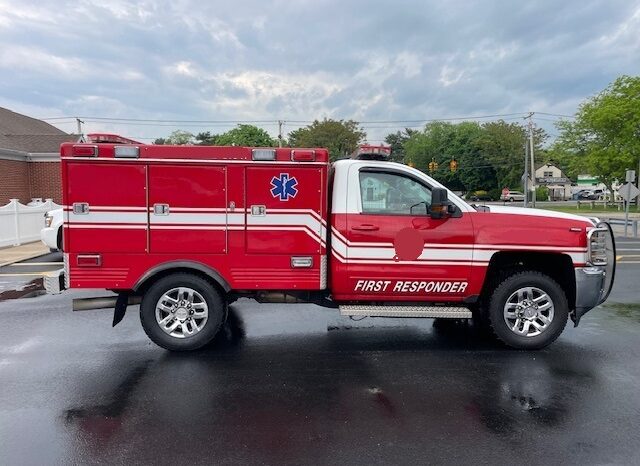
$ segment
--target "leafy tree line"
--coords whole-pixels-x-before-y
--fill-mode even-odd
[[[354,152],[360,143],[364,142],[366,135],[357,122],[350,120],[339,120],[325,119],[321,121],[317,120],[308,126],[297,129],[289,133],[288,138],[283,140],[283,146],[292,147],[323,147],[328,148],[332,161],[347,156]],[[155,139],[154,144],[165,144],[184,145],[188,144],[199,145],[268,147],[278,147],[278,139],[272,137],[264,130],[252,125],[242,124],[222,134],[213,134],[209,131],[196,134],[180,130],[175,131],[166,138]]]
[[[521,187],[524,168],[524,146],[527,139],[527,129],[520,124],[501,121],[482,123],[466,121],[461,123],[435,122],[427,124],[423,130],[409,132],[403,142],[404,162],[424,171],[429,171],[429,163],[433,161],[437,162],[437,169],[430,174],[452,190],[467,191],[472,192],[478,190],[493,191],[494,197],[504,186],[515,190]],[[542,146],[547,137],[543,130],[537,129],[534,133],[534,149],[538,155],[542,152]],[[457,169],[452,171],[449,164],[454,159],[457,163]],[[387,136],[387,142],[391,143],[391,139]]]
[[[454,123],[435,122],[427,125],[423,130],[408,129],[389,134],[384,141],[392,148],[392,161],[410,164],[426,172],[430,161],[436,160],[440,167],[432,175],[452,189],[470,191],[481,189],[490,190],[508,186],[520,186],[522,172],[523,146],[526,132],[521,125],[502,122],[480,124],[473,122]],[[328,147],[332,160],[347,157],[366,140],[366,134],[357,122],[350,120],[340,120],[324,119],[290,132],[283,145],[291,147]],[[274,147],[278,145],[278,140],[272,137],[264,130],[251,125],[241,125],[220,135],[202,131],[195,135],[185,131],[174,131],[169,137],[157,139],[154,144],[234,145],[241,146]],[[458,162],[458,171],[450,173],[448,162],[453,159]],[[536,138],[538,149],[546,136],[539,131]]]
[[[597,177],[611,190],[614,180],[624,181],[626,169],[637,169],[640,158],[640,76],[621,76],[598,94],[584,101],[580,106],[573,120],[560,121],[557,125],[560,135],[550,149],[549,154],[570,177],[587,173]]]

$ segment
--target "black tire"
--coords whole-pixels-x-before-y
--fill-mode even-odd
[[[565,328],[569,313],[567,298],[562,288],[552,278],[539,272],[525,271],[510,276],[503,280],[495,289],[490,300],[488,312],[489,322],[493,331],[497,338],[507,345],[517,349],[540,349],[546,347],[557,339]],[[504,310],[508,300],[516,291],[525,287],[533,287],[541,290],[548,295],[552,302],[554,312],[553,317],[547,328],[537,335],[531,336],[519,335],[509,327],[505,319]]]
[[[220,294],[210,282],[198,276],[186,273],[177,273],[162,278],[152,285],[144,294],[140,308],[140,318],[143,329],[149,338],[160,347],[173,351],[188,351],[198,349],[206,345],[214,339],[226,318],[226,304]],[[156,306],[161,297],[170,290],[179,287],[185,287],[190,288],[200,294],[206,303],[208,310],[208,317],[201,330],[193,335],[180,338],[165,333],[156,319]]]
[[[514,202],[515,200],[512,196],[510,199],[509,197],[509,202]]]
[[[59,227],[57,235],[57,245],[58,251],[63,252],[63,230],[62,226],[60,227]]]

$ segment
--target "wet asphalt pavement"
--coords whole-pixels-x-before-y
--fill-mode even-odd
[[[169,353],[151,344],[142,330],[134,307],[118,327],[111,329],[111,311],[70,312],[71,297],[96,296],[91,291],[0,301],[0,464],[422,464],[427,463],[470,464],[638,464],[640,460],[640,297],[638,291],[639,265],[623,264],[610,302],[615,304],[589,312],[577,330],[569,326],[557,342],[541,352],[511,351],[481,337],[467,324],[434,325],[434,320],[371,319],[355,322],[313,305],[259,305],[245,299],[233,305],[230,322],[214,345],[188,355]]]

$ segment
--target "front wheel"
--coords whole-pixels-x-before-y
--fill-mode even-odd
[[[152,341],[163,348],[174,351],[185,351],[198,349],[210,342],[217,334],[226,317],[226,306],[222,298],[215,288],[207,280],[195,275],[184,273],[178,273],[161,278],[148,289],[143,298],[140,308],[140,317],[143,328]]]
[[[497,286],[490,301],[489,310],[489,320],[493,331],[499,339],[509,346],[519,349],[540,349],[550,344],[557,339],[564,329],[569,313],[567,300],[564,292],[557,282],[548,276],[538,272],[522,272],[510,276]]]

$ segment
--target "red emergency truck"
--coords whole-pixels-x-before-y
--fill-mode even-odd
[[[338,309],[342,316],[472,318],[488,323],[497,337],[512,347],[534,349],[548,345],[560,335],[570,315],[576,325],[586,312],[606,300],[614,280],[615,246],[610,226],[593,219],[555,212],[500,206],[470,206],[420,170],[383,160],[388,153],[371,145],[362,148],[351,158],[330,164],[327,149],[172,146],[144,145],[128,139],[96,135],[89,143],[63,143],[61,152],[64,199],[64,289],[112,289],[118,297],[74,300],[74,310],[114,307],[114,325],[121,320],[128,305],[140,303],[140,318],[145,332],[156,344],[171,350],[192,350],[212,340],[227,317],[227,304],[242,296],[261,302],[307,302]],[[57,282],[49,280],[48,288],[56,288]]]

